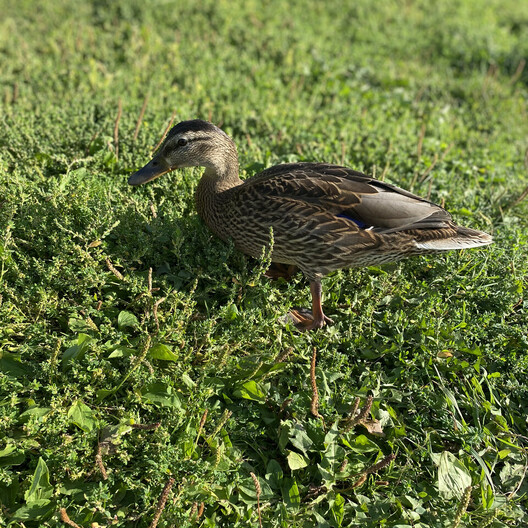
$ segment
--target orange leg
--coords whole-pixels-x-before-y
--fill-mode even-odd
[[[320,280],[310,281],[310,289],[312,297],[312,314],[303,313],[303,311],[297,310],[293,310],[290,313],[292,319],[297,329],[305,331],[321,328],[327,323],[332,323],[334,322],[323,313],[322,304],[322,288]]]

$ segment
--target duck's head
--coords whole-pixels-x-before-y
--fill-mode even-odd
[[[238,174],[238,164],[236,148],[231,138],[219,128],[207,121],[197,119],[181,122],[172,128],[156,154],[149,163],[129,177],[128,183],[135,186],[148,182],[162,175],[179,168],[197,166],[205,167],[218,177],[229,177],[234,173]]]

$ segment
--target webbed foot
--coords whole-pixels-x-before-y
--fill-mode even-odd
[[[291,322],[299,331],[303,332],[321,328],[326,324],[332,324],[333,320],[325,315],[321,312],[320,317],[314,317],[310,310],[302,308],[298,308],[296,309],[292,309],[285,317],[285,322]]]

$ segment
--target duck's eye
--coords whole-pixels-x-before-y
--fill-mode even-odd
[[[177,143],[178,146],[183,146],[187,145],[188,141],[188,140],[184,138],[180,138]]]

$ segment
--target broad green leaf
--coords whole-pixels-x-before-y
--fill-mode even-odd
[[[380,450],[379,446],[374,442],[368,438],[364,435],[359,435],[351,442],[346,441],[346,439],[343,439],[343,443],[348,447],[354,451],[360,453],[376,452]]]
[[[237,397],[262,402],[266,400],[265,394],[262,391],[259,386],[254,380],[250,380],[242,385],[240,388],[234,391],[234,395]]]
[[[49,471],[45,461],[41,458],[39,458],[34,474],[32,478],[30,488],[26,491],[24,496],[27,503],[35,502],[40,500],[49,499],[53,493],[53,488],[50,484],[49,479]]]
[[[288,464],[291,470],[294,471],[306,467],[308,463],[307,459],[302,455],[294,451],[290,451],[287,457]]]
[[[314,510],[312,513],[315,519],[317,524],[316,523],[317,528],[331,528],[331,525],[327,522],[329,521],[325,520],[323,516],[322,516]]]
[[[296,423],[291,426],[290,432],[290,441],[292,445],[301,451],[305,455],[307,455],[307,450],[313,445],[313,441],[308,435],[305,429],[301,424]]]
[[[188,375],[186,374],[182,374],[180,378],[181,378],[181,380],[185,385],[188,389],[192,389],[196,386],[196,382]]]
[[[471,477],[468,471],[462,463],[450,452],[442,452],[439,459],[438,478],[438,488],[440,493],[446,498],[461,498],[466,488],[471,485]]]
[[[14,445],[10,444],[0,451],[0,459],[6,457],[11,456],[14,451],[15,453],[17,448]]]
[[[337,526],[341,528],[344,516],[344,508],[345,500],[340,494],[336,494],[335,498],[331,507],[332,516]]]
[[[22,378],[26,377],[30,374],[32,370],[30,366],[22,362],[20,355],[11,353],[6,351],[0,351],[0,372],[12,377],[17,378]]]
[[[340,435],[339,426],[338,422],[335,422],[332,426],[331,428],[325,436],[324,441],[325,446],[327,447],[335,443],[338,439]]]
[[[241,484],[239,484],[238,488],[241,494],[240,496],[241,500],[247,504],[256,504],[257,500],[256,488],[252,479],[248,478],[243,480]],[[272,499],[275,495],[268,483],[259,478],[258,480],[261,490],[260,501]]]
[[[73,316],[75,317],[70,317],[68,324],[69,328],[75,333],[87,332],[88,331],[93,330],[86,321],[80,318],[81,317]]]
[[[500,471],[499,476],[502,483],[506,489],[514,489],[519,482],[519,481],[523,480],[526,475],[526,467],[524,461],[521,463],[510,463],[509,461],[505,461],[503,467]]]
[[[295,478],[285,478],[283,482],[282,492],[283,498],[286,503],[288,508],[292,508],[297,509],[300,504],[300,495],[298,487]]]
[[[168,346],[164,344],[158,343],[150,348],[148,355],[153,359],[163,360],[168,361],[178,361],[178,356],[173,352],[171,350]]]
[[[87,432],[91,431],[95,426],[96,422],[93,411],[85,404],[81,400],[77,400],[70,408],[68,412],[68,416],[74,424],[84,431]]]
[[[338,435],[337,423],[336,422],[325,438],[326,449],[322,456],[322,460],[318,466],[319,471],[324,481],[325,486],[329,488],[336,482],[336,475],[338,472],[339,468],[346,456],[346,451],[337,443]]]
[[[174,392],[173,388],[169,385],[161,382],[155,382],[146,386],[142,392],[143,399],[148,403],[155,404],[167,407],[178,408],[178,410],[181,406],[179,398]]]
[[[335,472],[326,468],[322,465],[317,463],[317,467],[322,478],[325,486],[330,487],[334,484],[335,480]]]
[[[493,505],[495,496],[494,495],[492,487],[488,484],[482,481],[481,487],[481,491],[482,505],[485,510],[490,510]]]
[[[127,311],[121,311],[118,316],[118,326],[120,330],[127,327],[135,327],[139,325],[137,317],[133,314]]]
[[[99,402],[101,401],[108,396],[114,394],[116,391],[116,389],[100,389],[96,391],[97,401]]]
[[[13,522],[42,520],[53,513],[57,508],[56,504],[48,499],[40,499],[28,503],[17,510],[14,513],[10,519]]]
[[[271,487],[275,489],[279,489],[281,482],[283,478],[283,471],[281,466],[276,459],[271,459],[267,465],[265,478],[269,483]]]
[[[88,493],[98,487],[98,483],[94,482],[85,482],[81,480],[71,481],[67,480],[62,483],[58,488],[58,492],[63,495],[72,496],[78,494],[83,494]]]
[[[85,354],[88,349],[90,344],[94,339],[88,335],[82,333],[78,335],[77,344],[76,344],[64,351],[62,356],[63,368],[70,360],[79,360],[83,358]]]
[[[14,478],[9,486],[8,486],[0,482],[0,503],[4,508],[8,508],[12,510],[17,504],[17,498],[19,499],[18,495],[20,490],[20,486],[17,478]]]
[[[290,431],[292,427],[292,423],[291,420],[285,420],[280,424],[279,431],[278,446],[281,452],[282,452],[290,440]]]
[[[25,461],[25,456],[24,452],[16,447],[12,444],[8,444],[4,449],[0,451],[0,467],[7,467],[20,464]]]
[[[234,320],[239,316],[239,312],[237,307],[233,304],[230,304],[225,310],[225,319],[228,320]]]
[[[133,429],[128,420],[117,425],[109,426],[104,427],[101,431],[99,440],[100,444],[105,446],[103,452],[108,450],[110,445],[116,446],[121,443],[121,437],[130,432]]]
[[[111,353],[108,357],[109,358],[129,357],[132,356],[137,355],[138,352],[134,349],[129,347],[123,346],[118,346],[114,347]]]
[[[33,407],[20,414],[19,419],[19,423],[26,423],[31,417],[36,418],[40,423],[43,418],[49,414],[51,410],[49,407]]]
[[[339,431],[338,424],[337,422],[332,425],[330,430],[325,437],[325,442],[326,448],[323,455],[322,466],[334,472],[337,468],[335,467],[340,465],[345,457],[345,450],[338,445]]]

